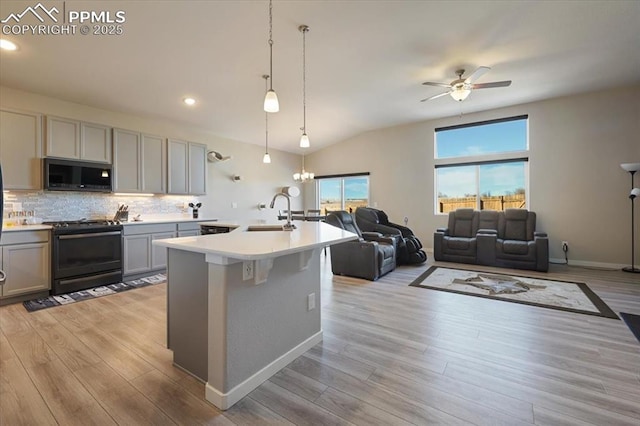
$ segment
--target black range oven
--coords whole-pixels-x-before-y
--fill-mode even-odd
[[[122,225],[109,221],[74,221],[72,222],[48,222],[52,227],[52,294],[55,295],[77,291],[93,287],[122,282]]]

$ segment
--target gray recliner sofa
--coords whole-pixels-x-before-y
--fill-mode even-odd
[[[396,237],[383,235],[376,232],[361,232],[352,215],[345,211],[337,211],[327,214],[326,223],[354,233],[359,236],[359,240],[335,244],[330,247],[332,270],[333,274],[357,277],[373,281],[396,268],[396,247],[397,241]]]
[[[438,228],[434,236],[434,259],[437,261],[444,261],[477,264],[477,246],[476,235],[478,230],[479,220],[479,212],[472,209],[458,209],[449,213],[447,228]]]
[[[493,211],[477,211],[470,209],[458,209],[449,213],[449,222],[447,228],[439,228],[434,235],[434,256],[435,260],[534,270],[546,272],[549,264],[548,243],[547,233],[536,232],[536,213],[523,209],[507,209],[503,212]]]

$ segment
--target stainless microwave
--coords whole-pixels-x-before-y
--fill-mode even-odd
[[[99,192],[112,192],[112,166],[109,164],[96,163],[52,158],[44,158],[44,189],[54,191],[76,191]]]

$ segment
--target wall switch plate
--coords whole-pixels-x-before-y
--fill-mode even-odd
[[[243,281],[249,280],[253,278],[254,276],[254,268],[253,261],[244,261],[242,265],[243,267]]]
[[[237,202],[232,202],[231,205],[232,208],[235,209],[238,207]]]
[[[312,293],[308,295],[307,300],[307,310],[310,311],[314,309],[315,309],[316,304],[315,297],[315,293]]]

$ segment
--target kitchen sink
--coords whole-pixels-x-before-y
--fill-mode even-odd
[[[283,225],[271,225],[261,224],[259,225],[250,225],[247,227],[247,231],[283,231]]]

